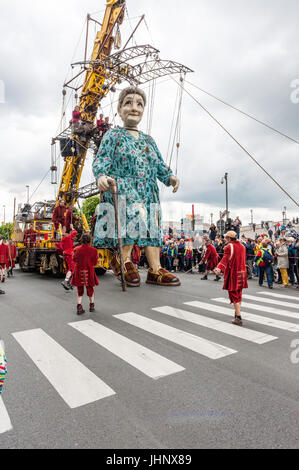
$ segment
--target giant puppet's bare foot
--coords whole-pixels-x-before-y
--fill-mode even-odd
[[[181,284],[180,280],[174,275],[170,273],[166,270],[162,268],[159,269],[157,273],[154,273],[151,267],[148,271],[147,279],[146,283],[155,285],[160,286],[180,286]]]
[[[124,268],[125,280],[128,287],[139,287],[141,282],[140,276],[138,271],[130,259],[126,259],[124,263]],[[111,259],[110,264],[110,266],[114,273],[121,282],[121,269],[119,257],[120,256],[116,255]]]

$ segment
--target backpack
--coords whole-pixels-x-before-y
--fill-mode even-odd
[[[271,264],[273,261],[273,257],[271,253],[267,250],[265,250],[262,255],[262,261],[266,263],[267,264]]]

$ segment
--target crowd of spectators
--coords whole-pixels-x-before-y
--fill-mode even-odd
[[[240,231],[235,230],[239,235],[239,239],[246,249],[246,262],[248,279],[257,279],[261,287],[266,279],[268,286],[272,290],[274,283],[282,287],[294,286],[299,290],[299,236],[292,222],[282,226],[279,222],[272,227],[267,223],[262,224],[266,232],[260,235],[255,235],[251,238],[244,235],[240,235]],[[164,235],[163,246],[161,250],[161,266],[172,272],[183,272],[187,274],[203,273],[203,280],[208,279],[209,272],[212,272],[223,256],[225,241],[223,236],[219,234],[216,225],[212,224],[207,234],[190,238],[182,232],[180,236]],[[147,261],[143,249],[133,261],[137,265],[147,267]],[[216,276],[214,281],[219,281],[220,277]],[[238,225],[241,230],[241,221]]]

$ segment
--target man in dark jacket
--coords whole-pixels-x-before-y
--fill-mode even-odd
[[[249,238],[247,238],[245,243],[244,244],[244,245],[246,249],[246,264],[248,268],[248,279],[252,279],[253,275],[253,267],[254,251],[254,247],[253,240]]]

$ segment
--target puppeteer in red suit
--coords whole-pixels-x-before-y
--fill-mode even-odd
[[[225,236],[227,243],[224,250],[224,255],[222,259],[215,270],[216,274],[223,272],[224,274],[224,282],[223,289],[228,290],[230,302],[234,304],[235,310],[235,319],[233,323],[242,327],[242,321],[241,314],[242,290],[248,287],[247,281],[246,258],[246,249],[237,239],[237,235],[235,231],[230,231]]]

